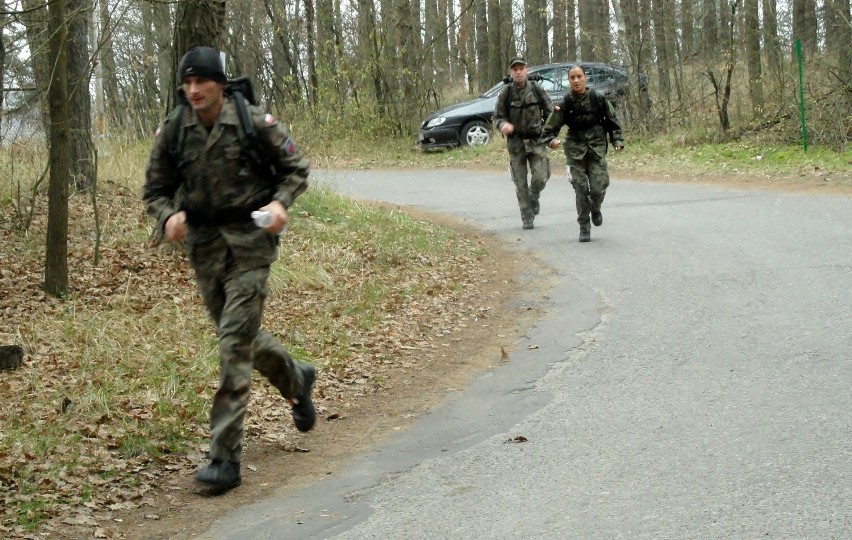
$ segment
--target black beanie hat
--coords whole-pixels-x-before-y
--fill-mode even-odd
[[[182,58],[179,64],[178,73],[178,80],[181,84],[187,76],[196,76],[212,80],[223,84],[227,82],[227,78],[224,72],[219,51],[213,48],[204,46],[196,46],[189,50]]]

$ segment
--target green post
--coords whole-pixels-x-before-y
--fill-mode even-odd
[[[802,139],[803,145],[803,151],[806,152],[808,147],[808,135],[806,123],[804,93],[803,70],[803,56],[802,43],[801,39],[797,39],[795,44],[797,57],[799,77],[800,110],[801,120]]]

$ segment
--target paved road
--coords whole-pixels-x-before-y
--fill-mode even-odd
[[[344,194],[405,204],[459,216],[504,239],[507,245],[536,253],[556,274],[546,302],[547,315],[518,342],[510,363],[479,378],[471,388],[341,473],[300,491],[236,510],[221,519],[203,538],[231,539],[292,538],[386,539],[599,538],[852,538],[852,199],[847,198],[615,180],[605,202],[603,227],[593,229],[591,244],[578,244],[571,187],[557,174],[544,193],[535,231],[522,231],[512,186],[505,174],[444,170],[429,172],[317,173]],[[519,434],[528,442],[506,444]]]

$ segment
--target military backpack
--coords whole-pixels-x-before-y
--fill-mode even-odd
[[[256,166],[259,170],[273,178],[275,173],[274,166],[267,158],[252,121],[248,109],[248,104],[257,105],[251,81],[246,76],[233,79],[228,79],[225,85],[225,94],[231,98],[235,105],[239,121],[241,153],[241,159],[244,163]],[[183,155],[185,144],[185,131],[182,123],[185,111],[189,104],[183,89],[179,87],[178,94],[178,105],[168,114],[168,122],[171,130],[168,151],[179,170],[184,162]]]

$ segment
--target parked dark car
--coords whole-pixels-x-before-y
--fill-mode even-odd
[[[456,104],[431,114],[422,122],[419,132],[419,143],[422,150],[463,146],[475,146],[487,144],[493,135],[492,120],[498,94],[509,80],[508,77],[475,99]],[[607,64],[587,62],[579,62],[586,72],[588,87],[598,89],[617,103],[621,103],[629,90],[629,81],[625,68]],[[558,102],[570,88],[568,77],[568,69],[578,63],[553,63],[544,65],[528,67],[530,78],[540,78],[539,82],[554,102]],[[640,78],[643,103],[650,104],[648,96],[647,80],[644,75]]]

